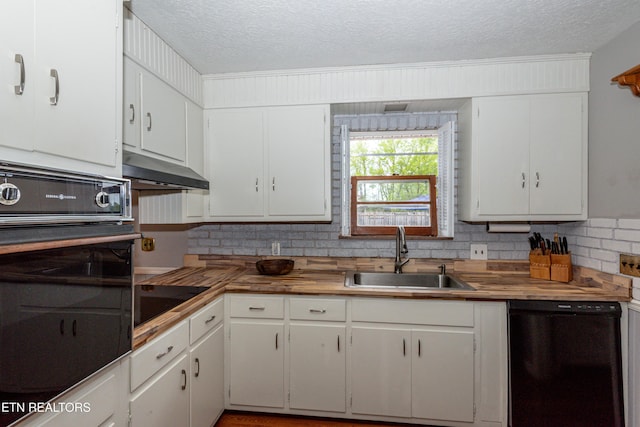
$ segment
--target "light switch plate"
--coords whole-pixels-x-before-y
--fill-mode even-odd
[[[471,244],[470,247],[470,259],[475,260],[487,260],[488,258],[487,249],[487,245],[485,244]]]

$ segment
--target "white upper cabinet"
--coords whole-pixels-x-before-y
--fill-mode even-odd
[[[0,156],[4,160],[93,173],[120,175],[120,120],[122,71],[122,49],[121,2],[110,0],[90,2],[78,0],[34,0],[9,2],[3,6],[3,12],[0,18],[0,50],[2,54],[0,68],[4,89],[0,95],[0,110],[7,121],[0,136]]]
[[[331,219],[330,204],[330,149],[329,110],[327,105],[213,110],[207,112],[208,132],[210,195],[210,217],[217,221],[327,221]]]
[[[124,107],[123,111],[124,133],[124,143],[127,150],[152,156],[167,161],[179,164],[185,164],[186,156],[186,138],[187,130],[186,117],[187,99],[181,94],[147,70],[126,58],[124,64]]]
[[[587,95],[583,93],[492,97],[472,99],[459,113],[459,163],[458,218],[465,221],[562,221],[581,220],[586,218],[587,196]]]

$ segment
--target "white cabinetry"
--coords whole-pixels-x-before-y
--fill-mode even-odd
[[[0,21],[0,43],[1,61],[0,68],[4,89],[0,95],[0,112],[7,121],[0,134],[0,157],[4,160],[77,171],[117,176],[121,175],[120,124],[122,71],[122,2],[110,0],[87,2],[79,0],[63,1],[31,0],[5,3]]]
[[[128,150],[152,156],[167,161],[184,165],[186,157],[186,98],[150,72],[141,67],[128,58],[124,60],[124,138],[123,142]]]
[[[346,412],[346,333],[346,302],[342,299],[312,298],[290,298],[289,352],[289,405],[291,409],[339,412]]]
[[[459,113],[459,219],[466,221],[476,221],[579,220],[586,219],[587,193],[587,97],[585,93],[567,93],[563,94],[531,95],[475,98],[465,105]]]
[[[473,303],[432,301],[408,301],[388,302],[383,307],[378,300],[355,299],[353,303],[353,318],[352,337],[352,363],[351,376],[353,413],[452,421],[474,422],[474,398],[475,370],[474,343],[475,339]],[[413,325],[373,324],[359,322],[389,322],[390,315],[395,323],[418,323]],[[387,314],[379,314],[383,309]]]
[[[212,110],[207,113],[210,181],[210,216],[217,221],[326,221],[331,219],[330,204],[330,149],[329,108],[325,105]]]
[[[191,317],[190,324],[191,348],[189,352],[191,366],[190,401],[191,427],[209,427],[213,425],[224,409],[224,332],[222,323],[223,319],[224,305],[222,298],[207,306]]]
[[[224,375],[223,358],[224,354],[223,315],[223,299],[221,298],[199,310],[189,319],[182,322],[148,344],[134,352],[131,357],[131,391],[130,412],[132,426],[178,426],[207,427],[213,425],[222,412],[224,405]]]
[[[49,412],[33,415],[20,424],[21,427],[37,426],[42,427],[58,427],[81,426],[91,427],[110,426],[125,427],[128,422],[127,399],[129,360],[125,357],[89,379],[54,401],[63,404],[67,410],[54,413]],[[71,406],[72,410],[68,410]]]
[[[230,304],[229,308],[230,314],[227,363],[228,363],[228,401],[231,406],[241,405],[272,408],[284,408],[284,297],[256,296],[234,296],[229,298]]]

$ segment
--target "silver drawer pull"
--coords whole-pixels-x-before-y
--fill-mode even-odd
[[[309,311],[311,313],[315,313],[322,314],[326,313],[326,309],[320,309],[310,308]]]
[[[135,108],[134,104],[129,104],[129,108],[131,112],[131,117],[130,115],[129,123],[133,124],[135,121]]]
[[[205,324],[207,324],[214,320],[216,317],[217,316],[213,315],[211,317],[206,320],[205,319]]]
[[[167,351],[163,353],[157,355],[156,358],[158,360],[162,358],[172,351],[174,347],[173,346],[169,346],[167,349]]]
[[[23,56],[20,54],[15,54],[14,60],[20,67],[20,81],[19,85],[15,85],[14,88],[14,93],[17,95],[22,95],[24,91],[25,85],[25,69]]]
[[[265,309],[265,307],[263,306],[261,307],[251,306],[250,305],[249,310],[258,311],[264,311]]]

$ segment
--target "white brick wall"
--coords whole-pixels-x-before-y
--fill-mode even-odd
[[[397,114],[346,116],[335,116],[333,120],[332,141],[332,201],[333,219],[331,224],[207,224],[189,231],[189,254],[249,255],[271,255],[271,242],[279,241],[282,256],[393,257],[395,252],[395,239],[372,240],[368,239],[340,239],[340,126],[347,123],[352,131],[434,129],[449,121],[456,120],[456,113],[426,113],[422,114]],[[526,234],[488,233],[484,224],[476,225],[455,222],[455,238],[451,240],[408,240],[410,258],[469,258],[469,246],[471,242],[487,244],[489,259],[527,259],[529,249]],[[533,230],[549,236],[558,230],[556,225],[533,225]]]

